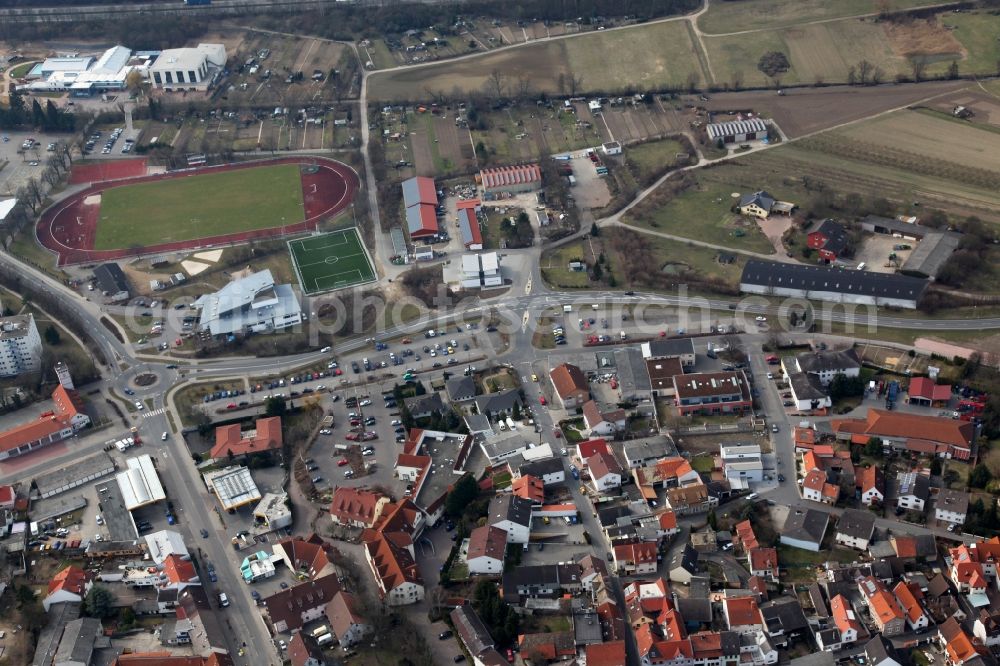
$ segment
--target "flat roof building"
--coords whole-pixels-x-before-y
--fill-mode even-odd
[[[204,480],[210,491],[216,495],[223,509],[228,510],[237,508],[260,500],[262,496],[255,483],[248,468],[241,466],[232,466],[210,472],[204,475]]]
[[[155,87],[169,91],[192,90],[204,90],[209,87],[216,74],[224,69],[227,57],[224,44],[200,44],[193,48],[184,48],[168,49],[161,52],[154,63],[149,68],[149,78]]]
[[[910,309],[916,308],[927,286],[926,280],[906,276],[847,269],[837,267],[803,265],[752,259],[745,265],[740,282],[740,289],[744,293],[779,296],[787,296],[832,302],[882,306],[892,306]]]
[[[34,316],[30,313],[25,315],[18,315],[0,318],[0,377],[15,377],[23,373],[32,372],[40,370],[42,349],[41,340],[34,320]]]
[[[137,457],[126,459],[127,469],[116,476],[116,480],[122,494],[126,508],[130,511],[166,499],[165,493],[150,455],[144,454]]]

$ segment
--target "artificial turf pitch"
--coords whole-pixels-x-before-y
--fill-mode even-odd
[[[375,280],[375,272],[356,227],[301,239],[288,241],[289,248],[303,291],[308,295],[352,286]]]
[[[299,166],[295,163],[207,173],[109,188],[102,192],[94,250],[104,250],[145,246],[217,236],[299,223],[304,220],[303,194]]]

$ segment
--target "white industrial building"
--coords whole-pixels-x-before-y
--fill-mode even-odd
[[[169,530],[163,530],[147,535],[145,539],[147,547],[147,551],[154,563],[158,565],[162,564],[167,557],[173,554],[180,556],[183,559],[190,559],[190,555],[183,538],[181,534],[175,531]]]
[[[130,511],[166,499],[165,493],[150,455],[146,454],[125,460],[128,468],[115,476],[120,489],[126,509]]]
[[[278,330],[299,324],[302,320],[300,304],[291,286],[287,284],[276,285],[269,268],[231,282],[217,292],[202,296],[192,305],[201,311],[199,325],[202,330],[207,330],[213,335],[225,335]]]
[[[757,260],[747,261],[740,280],[740,292],[770,296],[792,297],[857,305],[891,306],[915,310],[927,286],[927,280],[899,275],[847,269],[829,266],[816,266]]]
[[[210,472],[203,475],[204,480],[209,490],[216,495],[223,509],[227,511],[238,508],[246,504],[259,501],[262,497],[247,467],[241,466],[232,466]]]
[[[264,495],[254,510],[254,517],[256,526],[270,530],[278,530],[290,526],[292,522],[291,512],[288,503],[288,493],[268,493]]]
[[[743,143],[749,141],[764,139],[768,136],[769,127],[767,121],[757,118],[750,119],[708,124],[706,128],[708,138],[713,142],[721,140],[725,143]]]
[[[40,337],[32,314],[0,318],[0,376],[7,377],[17,376],[23,373],[36,371],[40,368],[42,347]]]
[[[720,457],[724,474],[732,490],[743,490],[750,489],[752,484],[761,482],[763,477],[763,465],[761,455],[761,449],[759,445],[737,445],[733,446],[720,446]]]
[[[48,59],[30,71],[27,78],[35,80],[21,88],[29,92],[69,92],[75,96],[88,96],[96,93],[123,90],[127,87],[128,76],[134,71],[138,71],[144,78],[155,53],[133,53],[128,47],[116,45],[95,58],[88,56],[61,57]]]
[[[503,285],[503,279],[501,275],[499,255],[496,251],[479,254],[467,254],[462,256],[462,274],[460,283],[462,288],[470,289],[498,287]]]
[[[193,48],[180,48],[163,50],[149,69],[149,78],[155,87],[170,91],[190,91],[207,89],[212,82],[216,74],[224,69],[227,58],[224,44],[200,44]]]

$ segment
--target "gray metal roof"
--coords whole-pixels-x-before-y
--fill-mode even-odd
[[[66,624],[58,649],[55,654],[54,664],[70,662],[89,664],[94,648],[94,642],[104,629],[99,619],[86,617],[76,619]]]
[[[841,350],[819,350],[798,354],[795,358],[798,366],[803,373],[841,372],[852,369],[859,369],[862,365],[857,353],[853,348]]]
[[[907,276],[852,270],[827,266],[815,266],[766,261],[753,259],[748,261],[741,276],[741,285],[791,289],[820,292],[826,292],[884,298],[919,300],[928,284],[926,280]]]
[[[827,397],[827,393],[819,383],[815,376],[797,372],[793,372],[786,375],[796,399],[801,400],[822,400]]]
[[[944,265],[958,247],[961,239],[960,234],[948,233],[929,233],[920,241],[907,259],[900,268],[901,272],[917,276],[935,278]]]
[[[764,190],[750,194],[743,194],[740,198],[740,206],[747,206],[752,204],[756,204],[766,211],[770,211],[777,200]]]
[[[758,118],[745,120],[724,122],[720,123],[711,123],[707,125],[707,132],[710,139],[714,140],[722,137],[755,132],[767,131],[768,125],[766,122]]]

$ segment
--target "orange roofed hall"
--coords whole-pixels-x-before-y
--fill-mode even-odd
[[[34,420],[14,427],[0,433],[0,460],[16,457],[71,437],[90,423],[90,418],[83,412],[84,408],[83,403],[76,391],[67,389],[60,385],[52,392],[54,410],[44,412]]]
[[[975,424],[955,419],[875,409],[869,409],[866,419],[834,419],[830,424],[832,429],[840,439],[848,440],[857,445],[865,445],[873,436],[881,439],[885,445],[899,449],[964,460],[969,459],[975,435]]]
[[[216,440],[210,454],[213,459],[241,456],[281,449],[283,443],[280,417],[270,417],[257,420],[253,430],[242,431],[239,424],[224,425],[216,428]]]

